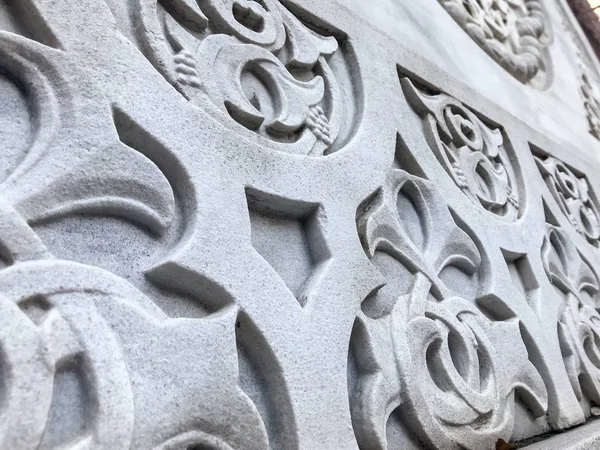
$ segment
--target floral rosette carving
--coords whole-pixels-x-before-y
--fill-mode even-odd
[[[499,129],[492,129],[487,126],[471,111],[457,100],[445,94],[430,95],[420,91],[409,79],[403,78],[402,85],[407,99],[415,111],[423,120],[426,138],[439,161],[457,185],[470,200],[498,216],[513,220],[519,217],[519,209],[520,205],[516,172],[506,152],[503,134]]]
[[[386,280],[386,285],[364,302],[353,332],[352,347],[358,370],[358,379],[351,395],[353,423],[360,445],[370,448],[387,449],[386,424],[391,413],[396,411],[427,448],[461,448],[474,449],[493,448],[498,438],[510,438],[513,425],[514,390],[522,391],[529,407],[536,416],[544,415],[547,405],[547,395],[543,381],[527,355],[527,350],[522,340],[517,318],[493,323],[470,301],[455,295],[439,276],[443,269],[451,266],[467,274],[475,274],[481,266],[481,255],[470,237],[456,225],[448,209],[430,183],[398,169],[390,173],[384,189],[363,209],[358,225],[366,252]]]
[[[561,350],[566,368],[574,391],[578,399],[582,400],[584,396],[596,404],[600,404],[600,325],[599,302],[600,282],[596,273],[589,264],[581,255],[571,240],[563,230],[558,227],[547,224],[547,230],[542,249],[542,258],[547,275],[564,300],[558,323],[558,333]]]
[[[322,35],[307,26],[277,0],[210,0],[197,3],[189,0],[138,0],[137,17],[140,38],[149,58],[160,72],[193,104],[203,107],[210,104],[218,111],[229,116],[241,125],[274,142],[281,144],[282,151],[319,157],[340,147],[350,131],[349,125],[353,116],[352,96],[344,96],[344,91],[352,90],[353,81],[349,77],[342,50],[335,37]]]
[[[591,243],[597,245],[600,238],[600,217],[596,202],[591,196],[591,190],[586,178],[577,176],[567,165],[555,158],[549,157],[536,157],[536,162],[550,192],[573,227]]]
[[[523,84],[532,83],[535,87],[543,88],[547,86],[550,77],[551,63],[547,48],[551,41],[550,23],[546,16],[542,2],[538,0],[439,0],[442,5],[460,26],[494,59],[506,70]]]
[[[0,68],[23,98],[30,117],[29,138],[20,143],[25,152],[5,180],[0,180],[0,393],[0,447],[14,449],[46,448],[127,450],[131,448],[160,449],[215,445],[220,448],[259,449],[268,448],[267,431],[253,403],[238,386],[238,366],[235,336],[236,306],[228,305],[214,317],[203,319],[170,319],[152,300],[126,281],[99,268],[55,259],[34,230],[35,225],[81,214],[118,217],[161,235],[173,220],[175,204],[173,191],[163,172],[148,158],[119,140],[108,102],[62,52],[11,33],[0,32]],[[177,353],[173,348],[178,342],[197,342],[199,346]],[[224,409],[215,412],[205,400],[209,393]],[[77,381],[61,391],[61,373]],[[65,417],[60,405],[66,401],[70,410],[81,417]],[[81,429],[71,426],[81,421]]]

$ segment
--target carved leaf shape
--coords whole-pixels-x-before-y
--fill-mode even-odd
[[[409,267],[414,267],[427,275],[430,279],[435,280],[439,272],[448,265],[453,264],[472,272],[481,264],[481,257],[477,248],[469,236],[456,225],[446,205],[436,192],[430,182],[413,176],[404,171],[396,170],[390,174],[380,197],[373,206],[366,217],[359,222],[367,248],[368,254],[372,257],[375,251],[380,247],[398,258]],[[420,236],[415,239],[403,224],[402,212],[398,210],[397,198],[400,191],[409,196],[419,218]]]
[[[15,205],[26,220],[31,223],[54,219],[76,213],[89,213],[121,216],[133,222],[148,226],[155,232],[162,232],[168,227],[174,210],[174,199],[170,186],[159,169],[149,160],[139,153],[123,145],[116,144],[72,167],[65,173],[50,178],[41,167],[19,183],[15,183],[13,190],[24,184],[33,177],[47,180],[43,186],[34,186],[39,189],[24,189],[18,197],[8,188],[5,195],[15,201]]]
[[[289,11],[285,7],[281,6],[280,7],[287,35],[289,50],[286,55],[280,55],[287,66],[296,67],[304,67],[310,69],[316,64],[320,56],[327,56],[333,54],[338,48],[337,40],[333,37],[327,36],[322,36],[312,31],[303,24]]]
[[[577,251],[572,242],[564,232],[559,228],[551,225],[547,225],[547,233],[542,248],[542,257],[545,269],[551,281],[565,293],[571,292],[576,293],[576,287],[577,281],[573,279],[573,274],[570,269],[580,258]]]
[[[20,66],[14,75],[25,79],[20,81],[36,87],[32,107],[36,113],[38,129],[27,155],[7,180],[0,185],[0,192],[30,224],[68,214],[86,212],[117,215],[147,226],[160,233],[170,224],[174,209],[174,199],[172,189],[162,172],[148,159],[134,150],[121,144],[115,131],[112,116],[106,100],[76,68],[71,67],[60,52],[49,49],[33,41],[14,35],[0,34],[3,52],[8,52],[12,59],[18,53]]]

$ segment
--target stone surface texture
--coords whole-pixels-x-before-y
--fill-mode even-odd
[[[600,448],[600,428],[595,421],[600,399],[600,64],[564,0],[0,0],[0,449],[139,450],[310,450],[495,449],[516,441],[532,448]]]

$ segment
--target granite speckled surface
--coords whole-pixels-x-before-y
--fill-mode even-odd
[[[530,448],[596,448],[600,435],[596,421],[586,422],[600,406],[600,66],[564,0],[346,0],[0,0],[0,449],[320,450],[494,449],[498,440],[527,442],[544,437]]]

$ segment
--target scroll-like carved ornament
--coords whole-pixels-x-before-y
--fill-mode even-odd
[[[600,217],[596,201],[592,196],[591,189],[586,178],[578,176],[566,165],[554,157],[536,157],[536,161],[541,173],[545,180],[547,186],[560,208],[571,224],[578,232],[585,236],[590,243],[597,245],[600,235]]]
[[[550,23],[547,18],[541,0],[439,0],[441,4],[461,27],[493,58],[506,70],[523,83],[535,82],[536,86],[543,87],[547,84],[551,68],[550,59],[546,48],[551,40]]]
[[[407,99],[417,113],[423,120],[426,137],[437,158],[456,184],[470,200],[497,215],[513,220],[519,216],[520,206],[517,179],[518,173],[507,154],[505,138],[500,129],[489,127],[464,105],[457,100],[445,94],[430,95],[420,90],[408,79],[404,77],[402,84]]]
[[[600,326],[599,302],[600,282],[597,275],[590,265],[581,255],[571,240],[563,230],[555,226],[547,224],[547,230],[542,249],[542,256],[545,269],[550,280],[564,298],[558,323],[558,335],[565,366],[574,391],[579,401],[584,397],[596,403],[600,403]]]
[[[330,64],[332,59],[342,59],[340,45],[337,39],[312,30],[276,0],[209,0],[198,3],[185,0],[164,1],[138,0],[137,19],[139,23],[139,33],[149,58],[163,75],[191,102],[201,107],[212,106],[245,127],[272,141],[287,145],[280,147],[286,152],[320,156],[329,151],[336,140],[343,140],[342,123],[353,115],[346,105],[354,100],[345,95],[352,86],[353,80],[349,79],[347,70],[336,70],[345,63]]]

